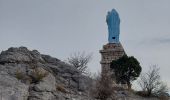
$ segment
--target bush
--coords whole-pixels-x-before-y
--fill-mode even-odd
[[[129,57],[126,55],[125,55],[120,58],[116,60],[113,60],[111,63],[110,67],[113,72],[114,72],[113,76],[116,80],[116,83],[119,84],[127,84],[129,91],[131,88],[131,82],[137,79],[139,76],[141,72],[142,68],[140,65],[140,64],[136,58],[132,56],[130,57]]]
[[[33,69],[33,70],[31,74],[32,82],[33,83],[37,83],[41,81],[42,81],[42,79],[48,75],[48,72],[42,68],[37,68]]]
[[[22,71],[18,69],[17,69],[15,73],[15,77],[19,80],[23,80],[24,79],[24,75]]]
[[[78,69],[81,73],[89,75],[88,74],[87,66],[89,62],[90,62],[92,58],[92,54],[87,54],[86,56],[85,52],[82,53],[78,52],[77,53],[73,53],[68,59],[68,63]]]
[[[148,72],[141,75],[138,81],[139,84],[142,90],[147,93],[147,96],[153,96],[151,95],[158,96],[158,97],[162,94],[164,94],[168,92],[168,88],[167,85],[162,82],[160,78],[159,71],[160,69],[156,67],[158,66],[152,66]]]
[[[93,85],[90,91],[92,96],[93,97],[97,99],[104,100],[106,100],[107,98],[111,98],[114,99],[113,92],[114,94],[113,84],[112,80],[110,76],[111,75],[103,74],[102,77],[98,76],[97,78],[96,76],[94,87]]]

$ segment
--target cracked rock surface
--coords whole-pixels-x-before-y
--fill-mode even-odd
[[[2,51],[0,55],[0,99],[3,100],[72,100],[74,96],[74,100],[87,100],[86,91],[86,90],[88,86],[87,84],[90,79],[87,77],[81,74],[77,69],[72,66],[68,65],[67,63],[63,62],[56,58],[46,55],[41,54],[36,50],[29,50],[25,47],[20,47],[16,48],[12,47],[5,51]],[[84,95],[78,95],[79,91],[80,92],[84,93]],[[79,78],[76,77],[78,76]]]
[[[92,98],[88,90],[92,88],[94,88],[91,84],[93,80],[83,75],[74,67],[56,58],[46,55],[41,54],[36,50],[29,50],[25,47],[20,47],[16,48],[12,47],[5,51],[2,51],[0,55],[0,100],[98,100],[93,98]],[[129,91],[115,91],[116,100],[159,100],[155,98],[151,99],[149,99],[140,97],[128,92]],[[108,98],[107,100],[113,100]]]

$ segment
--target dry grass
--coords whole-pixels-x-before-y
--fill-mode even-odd
[[[25,77],[23,76],[25,76],[23,72],[21,70],[17,69],[15,73],[15,77],[19,80],[23,80]]]
[[[62,85],[56,85],[56,89],[59,91],[64,92],[62,93],[67,93],[67,92],[64,86]]]
[[[94,86],[91,87],[90,93],[92,96],[93,97],[97,99],[104,100],[106,100],[108,98],[112,98],[112,100],[114,100],[114,92],[113,83],[111,77],[108,76],[110,75],[104,74],[103,73],[102,77],[100,76],[96,77]]]
[[[170,100],[168,96],[162,95],[158,98],[161,100]]]
[[[49,73],[42,68],[37,68],[33,69],[31,77],[32,77],[32,83],[37,83],[41,81],[43,81],[41,80],[49,74]]]

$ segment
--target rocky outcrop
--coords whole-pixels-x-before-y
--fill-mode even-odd
[[[25,63],[36,62],[40,62],[42,61],[43,63],[44,59],[40,56],[42,55],[36,50],[30,51],[25,47],[23,47],[17,48],[12,47],[10,48],[6,51],[2,51],[0,57],[0,62],[1,64],[6,63],[19,63],[23,62]]]
[[[7,73],[3,71],[0,71],[0,94],[1,100],[27,100],[28,98],[29,93],[28,90],[29,86],[25,84],[20,82],[19,80],[12,76],[11,76]]]
[[[87,91],[89,80],[91,80],[87,77],[81,74],[75,67],[71,66],[68,64],[59,60],[59,59],[46,55],[41,54],[36,50],[29,50],[25,47],[21,47],[17,48],[12,47],[5,51],[2,51],[0,55],[0,97],[4,100],[63,100],[70,99],[74,97],[74,100],[87,100],[86,89]],[[80,99],[80,98],[84,98],[85,99]]]
[[[0,100],[98,100],[93,98],[88,90],[90,90],[95,87],[94,85],[90,84],[92,80],[92,79],[89,78],[83,75],[74,67],[56,58],[46,55],[41,54],[36,50],[29,50],[25,47],[14,48],[12,47],[5,51],[2,51],[0,55]],[[114,95],[115,93],[116,100],[144,100],[142,99],[149,100],[158,100],[156,99],[148,99],[140,97],[123,90],[124,91],[115,91]],[[110,100],[112,99],[107,99]]]

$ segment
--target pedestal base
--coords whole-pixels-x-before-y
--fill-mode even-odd
[[[110,71],[110,63],[114,60],[116,60],[123,56],[125,53],[123,48],[121,44],[122,43],[109,43],[105,45],[104,45],[102,50],[100,50],[101,56],[101,63],[100,61],[101,65],[102,70],[101,68],[102,73],[100,74],[113,74],[114,76],[114,71]],[[110,73],[111,72],[113,73]]]

